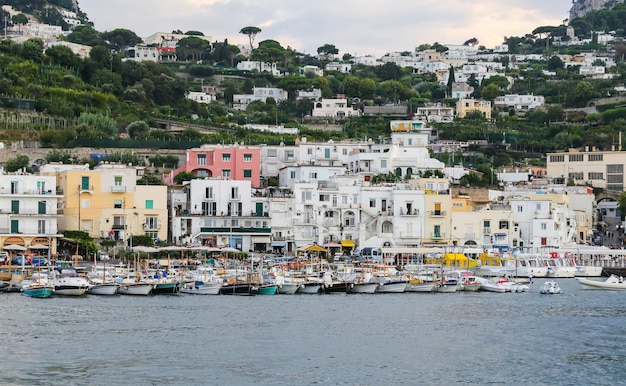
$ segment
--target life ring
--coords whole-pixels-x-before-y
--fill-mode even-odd
[[[559,257],[558,254],[558,252],[550,252],[550,257],[555,259]]]

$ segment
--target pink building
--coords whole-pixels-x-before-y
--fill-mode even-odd
[[[165,176],[166,182],[173,185],[173,178],[178,174],[182,172],[189,172],[198,177],[217,178],[222,178],[236,180],[250,180],[252,187],[260,187],[260,148],[258,147],[231,145],[230,146],[216,145],[203,145],[202,147],[193,149],[188,149],[186,156],[186,163]]]

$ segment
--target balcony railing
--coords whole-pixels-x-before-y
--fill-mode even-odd
[[[124,185],[112,185],[111,188],[111,192],[116,193],[121,193],[126,192],[126,186]]]
[[[430,216],[433,217],[442,217],[446,216],[446,211],[440,210],[432,210],[434,211],[430,211]]]

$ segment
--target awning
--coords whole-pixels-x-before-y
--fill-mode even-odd
[[[383,254],[424,254],[439,253],[443,252],[443,248],[431,247],[392,247],[388,248],[384,247],[380,249]]]
[[[284,241],[273,241],[271,244],[272,247],[284,247],[286,246],[286,242]]]
[[[352,240],[341,240],[341,245],[344,247],[355,247],[355,242]]]

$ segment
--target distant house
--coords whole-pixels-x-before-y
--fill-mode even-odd
[[[337,71],[343,73],[348,73],[351,71],[352,65],[351,63],[347,63],[331,62],[326,65],[325,70],[330,71]]]
[[[182,39],[192,36],[193,35],[180,34],[173,33],[157,32],[143,39],[145,44],[145,45],[149,45],[171,47],[175,48],[178,42]],[[206,41],[212,44],[212,40],[211,36],[206,36],[194,35],[193,36]]]
[[[479,100],[469,99],[460,99],[456,104],[456,113],[459,118],[463,118],[469,113],[476,111],[480,112],[486,119],[491,119],[491,113],[492,107],[490,101]]]
[[[217,100],[216,91],[215,86],[209,85],[202,85],[202,92],[189,92],[186,94],[186,98],[194,101],[198,103],[202,103],[207,104]]]
[[[452,122],[454,119],[454,109],[451,107],[442,106],[440,103],[436,105],[418,107],[414,118],[416,121],[429,122]]]
[[[56,41],[54,42],[49,42],[46,44],[47,48],[55,46],[64,46],[69,48],[72,52],[72,53],[76,55],[82,59],[85,59],[89,57],[92,47],[90,46],[74,43],[66,41]]]
[[[513,110],[517,112],[522,112],[530,110],[535,108],[540,107],[545,105],[545,99],[543,96],[533,95],[528,95],[510,94],[506,95],[497,97],[494,101],[494,107],[497,107],[509,110]]]
[[[233,95],[233,108],[239,110],[245,110],[249,104],[255,101],[260,101],[265,103],[268,98],[273,98],[277,103],[288,99],[288,92],[279,88],[253,87],[253,94],[237,94]]]
[[[360,116],[361,114],[360,110],[357,110],[352,107],[348,106],[347,99],[344,98],[340,99],[322,99],[314,104],[314,107],[312,113],[312,117],[344,118],[345,117],[356,116]]]
[[[236,69],[242,71],[250,71],[267,72],[272,74],[276,76],[280,75],[280,71],[277,68],[277,64],[275,63],[255,61],[242,61],[237,64]]]

